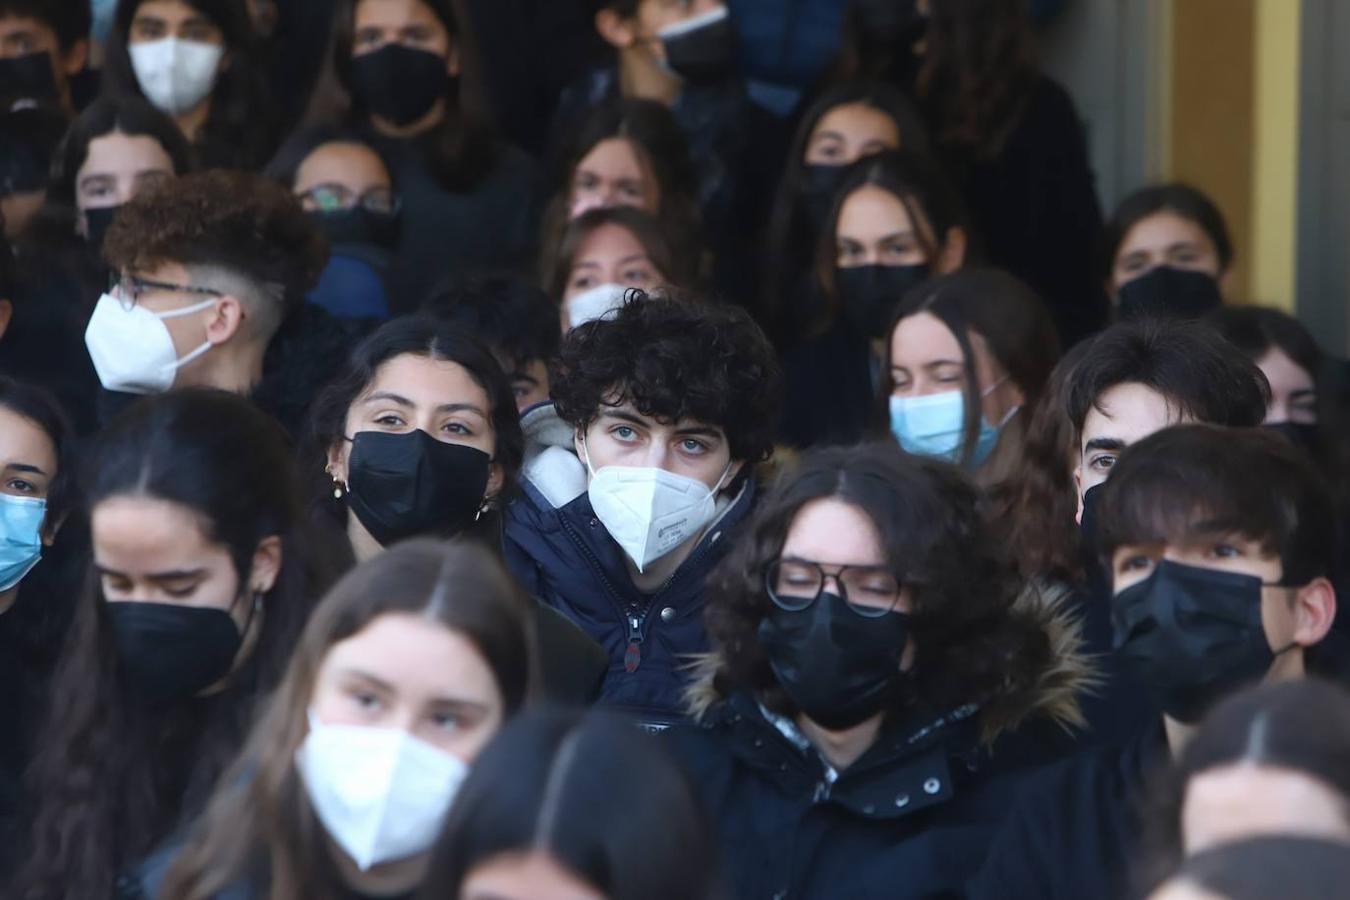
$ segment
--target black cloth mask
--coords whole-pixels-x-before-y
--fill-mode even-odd
[[[400,434],[370,431],[358,432],[352,442],[349,464],[348,504],[359,521],[382,547],[415,535],[432,534],[451,536],[470,526],[482,507],[489,479],[491,458],[482,449],[440,441],[420,429]]]
[[[1131,321],[1149,317],[1180,319],[1196,319],[1221,306],[1223,302],[1217,280],[1207,273],[1165,266],[1159,266],[1120,286],[1118,316],[1121,321]]]
[[[349,209],[311,212],[311,217],[331,246],[360,244],[378,247],[392,251],[397,244],[399,233],[397,216],[384,213],[376,213],[359,206]]]
[[[390,43],[378,50],[355,57],[351,60],[351,86],[360,106],[367,112],[401,127],[406,126],[426,116],[437,101],[445,97],[449,78],[444,57],[433,52],[408,47],[398,43]]]
[[[7,109],[15,104],[25,102],[56,102],[60,95],[53,69],[53,61],[49,52],[44,51],[17,57],[0,58],[0,100]]]
[[[896,266],[870,265],[836,268],[836,278],[844,318],[854,332],[874,339],[883,337],[892,315],[904,294],[927,279],[931,268],[926,264]]]
[[[842,184],[848,167],[843,165],[809,164],[804,166],[800,190],[801,204],[811,227],[817,234],[823,229],[832,209],[836,193]]]
[[[713,83],[727,79],[733,72],[736,59],[736,32],[728,15],[695,28],[660,38],[665,50],[667,68],[687,82],[697,84]]]
[[[1264,427],[1283,437],[1295,446],[1310,454],[1317,455],[1321,446],[1322,438],[1320,426],[1316,423],[1296,423],[1288,421],[1273,423],[1267,423]]]
[[[147,706],[160,707],[189,699],[227,675],[242,645],[243,635],[228,612],[218,609],[145,602],[110,602],[106,605],[124,686],[131,694]]]
[[[84,214],[86,221],[86,240],[90,247],[97,253],[101,251],[107,232],[122,205],[85,209]]]
[[[1114,645],[1123,662],[1153,697],[1159,708],[1173,719],[1187,724],[1197,722],[1215,702],[1267,675],[1274,659],[1262,622],[1262,581],[1255,576],[1191,566],[1163,559],[1147,579],[1120,592],[1112,602]]]
[[[1083,494],[1082,511],[1079,524],[1080,544],[1080,552],[1087,586],[1093,598],[1108,602],[1111,596],[1111,580],[1109,570],[1100,557],[1097,528],[1097,505],[1105,483],[1092,486]]]
[[[876,618],[866,618],[852,611],[840,596],[825,592],[806,610],[788,611],[774,606],[759,626],[758,637],[781,688],[800,711],[822,727],[836,731],[854,727],[878,713],[894,699],[903,680],[900,664],[910,629],[910,615],[893,611]]]

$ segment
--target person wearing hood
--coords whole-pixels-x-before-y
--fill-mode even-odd
[[[1093,681],[1075,626],[1052,595],[1042,594],[1017,576],[982,523],[976,485],[953,464],[903,453],[892,442],[810,451],[779,482],[710,580],[706,622],[715,650],[700,663],[701,679],[688,695],[695,719],[670,735],[717,823],[734,896],[747,898],[934,897],[956,891],[979,862],[1011,800],[1021,770],[1066,749],[1067,730],[1083,724],[1077,698]]]
[[[1315,676],[1345,679],[1349,657],[1340,634],[1330,631],[1338,603],[1330,578],[1336,555],[1336,518],[1330,494],[1311,463],[1287,441],[1265,431],[1190,424],[1168,428],[1139,441],[1121,455],[1099,495],[1096,548],[1110,584],[1114,654],[1158,710],[1130,739],[1055,766],[1031,780],[967,894],[972,898],[1077,898],[1089,884],[1095,897],[1126,897],[1128,868],[1144,830],[1136,814],[1149,776],[1185,749],[1202,717],[1219,701],[1250,684]]]
[[[750,512],[756,494],[753,467],[769,455],[779,387],[779,371],[770,343],[744,310],[634,292],[619,311],[570,331],[549,376],[554,404],[534,407],[522,419],[527,441],[522,496],[506,511],[505,554],[510,569],[528,591],[573,620],[604,646],[610,658],[600,703],[624,708],[648,725],[661,725],[679,717],[687,656],[707,649],[702,613],[705,579],[732,542],[728,539]]]

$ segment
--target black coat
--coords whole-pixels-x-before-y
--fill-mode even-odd
[[[981,859],[1013,801],[1023,770],[979,742],[977,713],[972,707],[943,716],[924,717],[887,729],[866,754],[831,782],[822,758],[810,747],[791,740],[770,721],[752,697],[737,693],[699,721],[674,728],[669,737],[717,824],[733,896],[748,900],[865,898],[892,899],[953,897]],[[1038,743],[1030,734],[1018,739]]]
[[[1024,690],[938,713],[917,706],[889,717],[877,739],[861,758],[836,774],[795,727],[770,714],[744,689],[724,695],[718,681],[731,677],[717,652],[701,665],[702,680],[691,693],[697,721],[677,726],[669,736],[718,827],[733,896],[748,900],[783,898],[831,900],[838,898],[935,898],[956,896],[978,866],[1012,804],[1023,775],[1066,754],[1072,745],[1064,725],[1081,720],[1077,701],[1092,671],[1080,653],[1076,624],[1066,618],[1060,601],[1029,592],[1014,613],[1043,627],[1051,643],[1052,655],[1037,671],[1025,673]]]
[[[1147,781],[1169,761],[1161,719],[1157,719],[1128,742],[1091,751],[1040,772],[1024,785],[1016,807],[989,852],[984,864],[969,886],[966,900],[1079,900],[1085,897],[1108,899],[1126,896],[1131,862],[1136,855],[1140,830],[1138,811]]]

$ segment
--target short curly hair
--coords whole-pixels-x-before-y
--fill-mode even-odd
[[[630,403],[642,414],[668,423],[689,419],[724,430],[733,459],[756,463],[770,456],[781,395],[781,371],[773,348],[760,328],[741,307],[695,302],[689,295],[672,294],[655,296],[633,289],[616,315],[588,322],[572,330],[563,341],[558,360],[550,368],[551,393],[561,418],[581,430],[595,420],[601,407]]]
[[[916,650],[913,674],[890,711],[897,712],[916,701],[940,709],[970,703],[991,707],[1030,690],[1053,656],[1050,638],[1040,623],[1014,609],[1026,585],[997,544],[980,514],[978,486],[958,467],[936,459],[903,453],[893,441],[810,450],[780,476],[731,550],[711,575],[704,619],[719,662],[712,684],[719,697],[746,689],[779,714],[791,716],[797,711],[777,682],[758,637],[758,628],[773,607],[764,583],[769,568],[779,556],[798,513],[811,502],[830,497],[860,509],[877,529],[889,567],[913,596],[911,632]]]
[[[259,321],[254,327],[269,336],[313,287],[327,262],[327,245],[316,226],[288,190],[259,175],[237,171],[213,170],[169,180],[141,192],[121,210],[106,234],[104,256],[113,269],[140,270],[170,262],[208,272],[227,283],[208,285],[230,291],[242,290]]]

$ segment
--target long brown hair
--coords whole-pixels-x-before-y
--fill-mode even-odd
[[[309,621],[284,678],[236,762],[221,781],[209,805],[167,875],[160,896],[172,900],[205,900],[240,882],[271,879],[264,896],[280,900],[303,896],[312,900],[334,900],[347,894],[328,851],[324,832],[306,798],[292,760],[307,731],[306,717],[322,662],[334,645],[359,633],[384,614],[412,613],[467,637],[493,672],[508,718],[523,706],[531,692],[534,664],[534,622],[528,602],[490,551],[471,542],[418,539],[394,547],[348,573],[329,593]]]

